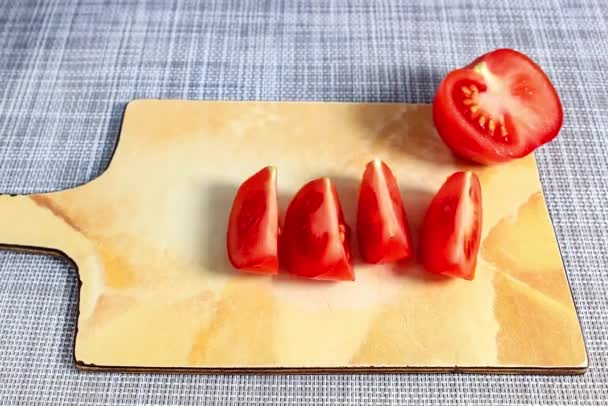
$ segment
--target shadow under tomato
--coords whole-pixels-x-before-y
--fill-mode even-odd
[[[288,192],[283,192],[279,190],[278,193],[278,205],[279,223],[279,227],[282,228],[284,221],[286,212],[290,202],[291,202],[297,191],[292,193]]]
[[[329,287],[337,283],[353,283],[349,281],[338,281],[326,280],[307,278],[292,274],[288,273],[286,269],[281,268],[278,275],[274,275],[272,282],[280,285],[287,286],[304,286],[313,288],[314,287]]]
[[[406,275],[408,279],[421,281],[425,283],[443,284],[452,282],[453,278],[449,276],[433,273],[427,271],[423,269],[422,265],[418,266],[412,267]]]
[[[393,156],[397,153],[403,156],[403,159],[413,159],[431,162],[438,166],[453,165],[461,160],[455,156],[438,135],[433,124],[431,105],[408,106],[408,108],[396,108],[392,114],[387,116],[386,108],[380,105],[376,106],[361,105],[356,107],[355,118],[364,130],[357,133],[369,138],[370,148],[380,157]],[[377,117],[385,117],[381,120]]]
[[[433,197],[433,193],[423,189],[404,186],[400,188],[402,199],[406,213],[414,250],[414,257],[417,257],[419,242],[420,230],[425,213]]]

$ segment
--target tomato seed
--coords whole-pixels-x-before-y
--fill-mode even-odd
[[[495,122],[491,119],[490,119],[488,124],[488,128],[491,134],[493,134],[495,130]]]

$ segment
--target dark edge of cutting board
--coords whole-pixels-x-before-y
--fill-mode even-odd
[[[87,372],[153,373],[184,374],[211,374],[230,375],[234,374],[245,375],[295,375],[318,374],[391,374],[398,373],[402,374],[441,373],[488,374],[533,375],[581,375],[587,371],[587,367],[519,367],[515,366],[495,367],[463,367],[455,366],[451,367],[415,366],[396,367],[392,366],[383,367],[365,366],[321,367],[140,367],[118,366],[99,366],[75,361],[75,365],[79,370]]]

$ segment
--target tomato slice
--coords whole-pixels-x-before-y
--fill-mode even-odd
[[[433,118],[437,131],[446,144],[458,155],[466,159],[485,164],[501,162],[524,156],[556,137],[561,127],[563,120],[562,106],[558,95],[550,80],[537,64],[525,55],[511,49],[499,49],[481,56],[466,67],[452,71],[441,82],[435,96],[433,104]]]
[[[272,167],[266,167],[248,179],[239,187],[230,213],[227,237],[227,248],[229,260],[236,269],[268,274],[274,274],[278,272],[278,208],[276,169]]]
[[[482,200],[481,189],[478,176],[471,172],[457,172],[449,177],[433,198],[423,220],[421,235],[421,260],[426,269],[430,272],[454,276],[470,280],[474,278],[482,226]]]
[[[345,222],[339,198],[333,183],[327,178],[320,178],[312,181],[303,186],[290,203],[285,216],[284,229],[281,238],[281,264],[285,266],[288,272],[301,276],[311,278],[333,280],[354,280],[350,248],[350,229]]]
[[[396,179],[388,165],[380,160],[375,160],[368,163],[364,172],[359,193],[357,220],[357,235],[361,257],[366,263],[385,263],[412,258],[411,239],[406,214]]]

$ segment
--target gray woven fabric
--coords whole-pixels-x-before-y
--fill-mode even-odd
[[[67,263],[48,257],[0,252],[0,401],[4,404],[260,404],[280,404],[415,405],[602,404],[608,403],[608,272],[605,252],[608,246],[608,163],[608,5],[603,1],[523,1],[519,0],[464,2],[436,1],[419,4],[397,1],[209,1],[107,2],[99,0],[70,2],[0,1],[0,193],[24,193],[57,190],[81,184],[99,175],[109,162],[125,104],[131,99],[143,97],[248,100],[327,100],[429,102],[440,79],[448,71],[495,47],[515,47],[529,54],[544,67],[561,93],[566,119],[560,136],[538,154],[544,186],[564,257],[589,350],[591,369],[583,377],[439,375],[220,376],[78,373],[72,365],[72,339],[76,314],[77,278]]]

